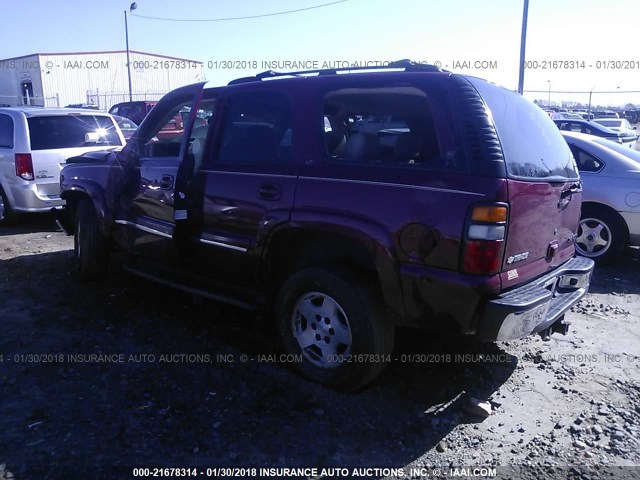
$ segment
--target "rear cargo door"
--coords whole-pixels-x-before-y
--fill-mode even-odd
[[[546,272],[565,262],[574,255],[574,242],[579,220],[581,203],[581,187],[577,168],[571,151],[554,123],[543,110],[514,92],[471,80],[485,100],[493,118],[506,163],[509,210],[509,218],[504,257],[501,276],[503,288],[514,286]]]
[[[42,115],[30,117],[27,119],[30,135],[30,144],[34,178],[40,196],[55,199],[59,198],[60,190],[59,179],[60,173],[68,158],[88,152],[120,147],[124,145],[124,139],[110,116],[71,113],[66,115]]]

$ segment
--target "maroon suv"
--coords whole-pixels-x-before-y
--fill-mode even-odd
[[[120,153],[90,154],[69,160],[61,175],[62,196],[67,203],[60,221],[69,234],[74,234],[77,269],[81,280],[104,276],[110,250],[124,250],[127,270],[174,287],[239,306],[270,311],[284,350],[298,357],[295,368],[309,379],[337,389],[354,390],[371,381],[391,358],[395,326],[409,326],[444,330],[492,341],[568,331],[563,314],[587,292],[594,262],[574,255],[574,243],[580,215],[581,187],[575,162],[565,141],[546,113],[516,93],[477,78],[453,74],[428,65],[400,62],[387,71],[338,72],[334,70],[280,74],[270,72],[237,80],[217,89],[199,84],[183,87],[164,96]],[[181,137],[163,141],[157,133],[178,112],[190,111]]]

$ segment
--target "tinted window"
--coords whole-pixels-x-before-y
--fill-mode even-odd
[[[292,158],[291,151],[292,125],[292,108],[289,98],[283,93],[266,91],[236,94],[230,97],[227,102],[227,111],[224,121],[222,141],[216,163],[223,164],[261,164],[290,163]]]
[[[140,104],[135,104],[131,105],[124,105],[119,107],[117,114],[124,117],[131,118],[142,118],[146,115],[146,111],[144,109],[144,105]]]
[[[13,121],[11,117],[7,115],[0,114],[0,148],[13,148],[13,142],[14,130]]]
[[[503,150],[508,172],[511,176],[535,179],[543,179],[556,176],[564,178],[578,178],[578,172],[571,151],[553,121],[539,108],[515,92],[500,88],[478,79],[470,78],[471,82],[483,97],[489,108],[493,117],[497,133]]]
[[[347,88],[329,92],[325,95],[323,117],[319,126],[323,135],[326,154],[334,161],[344,163],[359,163],[369,165],[398,166],[411,168],[460,169],[464,167],[463,156],[457,154],[453,123],[445,105],[438,105],[442,114],[436,127],[433,111],[433,99],[422,89],[414,87],[383,87],[379,88]]]
[[[570,145],[571,150],[574,156],[579,172],[596,172],[602,169],[603,165],[602,162],[592,155],[574,145]]]
[[[192,101],[178,104],[165,114],[156,125],[150,140],[146,144],[144,149],[143,158],[168,157],[177,158],[179,157],[182,144],[185,134],[184,126],[182,120],[181,112],[185,111],[189,112],[191,107]]]
[[[95,146],[118,146],[122,144],[119,136],[110,117],[89,115],[66,115],[62,116],[40,116],[27,118],[30,134],[31,150],[37,150]]]

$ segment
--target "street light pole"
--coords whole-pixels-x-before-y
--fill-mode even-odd
[[[587,120],[591,120],[591,110],[592,94],[595,87],[595,84],[590,91],[589,94],[589,98],[588,113]]]
[[[520,55],[519,74],[518,91],[522,96],[524,85],[524,67],[525,57],[526,37],[528,14],[528,8],[529,0],[524,0],[523,18],[522,23],[521,40]]]
[[[128,79],[128,83],[129,101],[132,102],[132,84],[130,64],[130,58],[129,41],[127,12],[125,9],[124,13],[125,25],[126,47],[127,71]],[[135,2],[130,5],[129,13],[137,8],[137,4]]]
[[[550,107],[550,103],[551,87],[551,81],[549,80],[547,80],[548,84],[548,101],[547,106]]]

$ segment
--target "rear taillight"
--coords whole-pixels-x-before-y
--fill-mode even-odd
[[[477,274],[494,274],[500,271],[503,257],[508,217],[508,209],[506,205],[500,204],[482,205],[473,207],[468,218],[463,246],[462,267],[465,272]]]
[[[21,178],[25,180],[34,180],[34,175],[32,159],[31,154],[17,153],[15,155],[15,163],[16,175]]]

